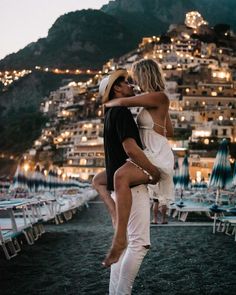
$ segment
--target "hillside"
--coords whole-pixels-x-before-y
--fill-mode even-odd
[[[233,0],[218,1],[214,0],[142,0],[118,0],[110,2],[99,10],[83,10],[73,12],[60,16],[49,30],[48,36],[30,44],[16,53],[9,55],[0,61],[0,70],[13,69],[33,68],[37,65],[50,67],[67,68],[84,68],[100,69],[105,62],[111,58],[119,56],[135,48],[143,36],[150,36],[160,34],[166,31],[171,23],[184,23],[186,12],[193,10],[198,10],[207,21],[213,26],[218,23],[228,23],[236,32],[236,2]]]
[[[134,38],[128,29],[121,24],[117,19],[101,11],[100,10],[83,10],[69,13],[59,17],[50,29],[46,38],[42,38],[35,42],[30,44],[16,53],[8,55],[7,57],[0,61],[0,70],[7,69],[12,69],[33,68],[37,65],[62,68],[87,68],[100,69],[103,64],[109,59],[113,57],[117,57],[125,53],[136,44]]]
[[[63,79],[71,78],[75,81],[87,80],[88,76],[58,75],[50,73],[40,72],[34,72],[30,75],[26,76],[16,83],[6,92],[0,94],[0,151],[3,152],[7,151],[8,152],[21,153],[32,146],[33,141],[40,135],[42,127],[43,127],[47,119],[40,113],[39,108],[42,101],[45,96],[49,95],[50,91],[58,89],[62,84]]]
[[[169,1],[161,0],[117,0],[115,1],[111,1],[102,7],[101,10],[117,18],[126,26],[131,30],[136,33],[136,37],[148,36],[160,34],[166,31],[171,23],[183,23],[186,12],[193,10],[198,10],[211,26],[213,26],[218,23],[227,23],[236,31],[236,2],[233,0],[215,1],[217,0],[167,0]]]

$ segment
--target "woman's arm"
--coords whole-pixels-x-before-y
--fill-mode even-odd
[[[173,137],[174,133],[174,132],[172,124],[170,117],[169,112],[167,114],[166,121],[166,125],[167,135],[165,136],[169,137]]]
[[[153,93],[149,93],[130,97],[126,97],[114,99],[105,103],[105,106],[108,107],[122,106],[131,107],[139,106],[148,107],[157,107],[164,103],[170,102],[167,96],[162,92],[151,92]]]

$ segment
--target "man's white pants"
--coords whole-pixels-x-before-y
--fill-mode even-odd
[[[132,193],[132,204],[131,211],[129,219],[127,231],[128,241],[128,245],[126,249],[121,256],[118,262],[111,266],[110,280],[109,291],[109,295],[126,295],[131,294],[134,281],[136,276],[138,272],[143,259],[147,253],[150,246],[150,201],[147,186],[143,185],[139,185],[131,189]],[[112,196],[115,201],[115,195],[113,192]]]

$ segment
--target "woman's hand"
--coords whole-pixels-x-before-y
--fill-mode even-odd
[[[104,106],[109,108],[110,107],[121,106],[121,99],[119,98],[115,99],[112,99],[112,100],[105,103]]]

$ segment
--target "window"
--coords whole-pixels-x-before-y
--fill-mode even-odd
[[[223,134],[221,135],[226,136],[227,134],[227,129],[223,129],[222,132]]]
[[[215,136],[219,135],[218,134],[218,130],[214,129],[212,131],[212,135]]]

